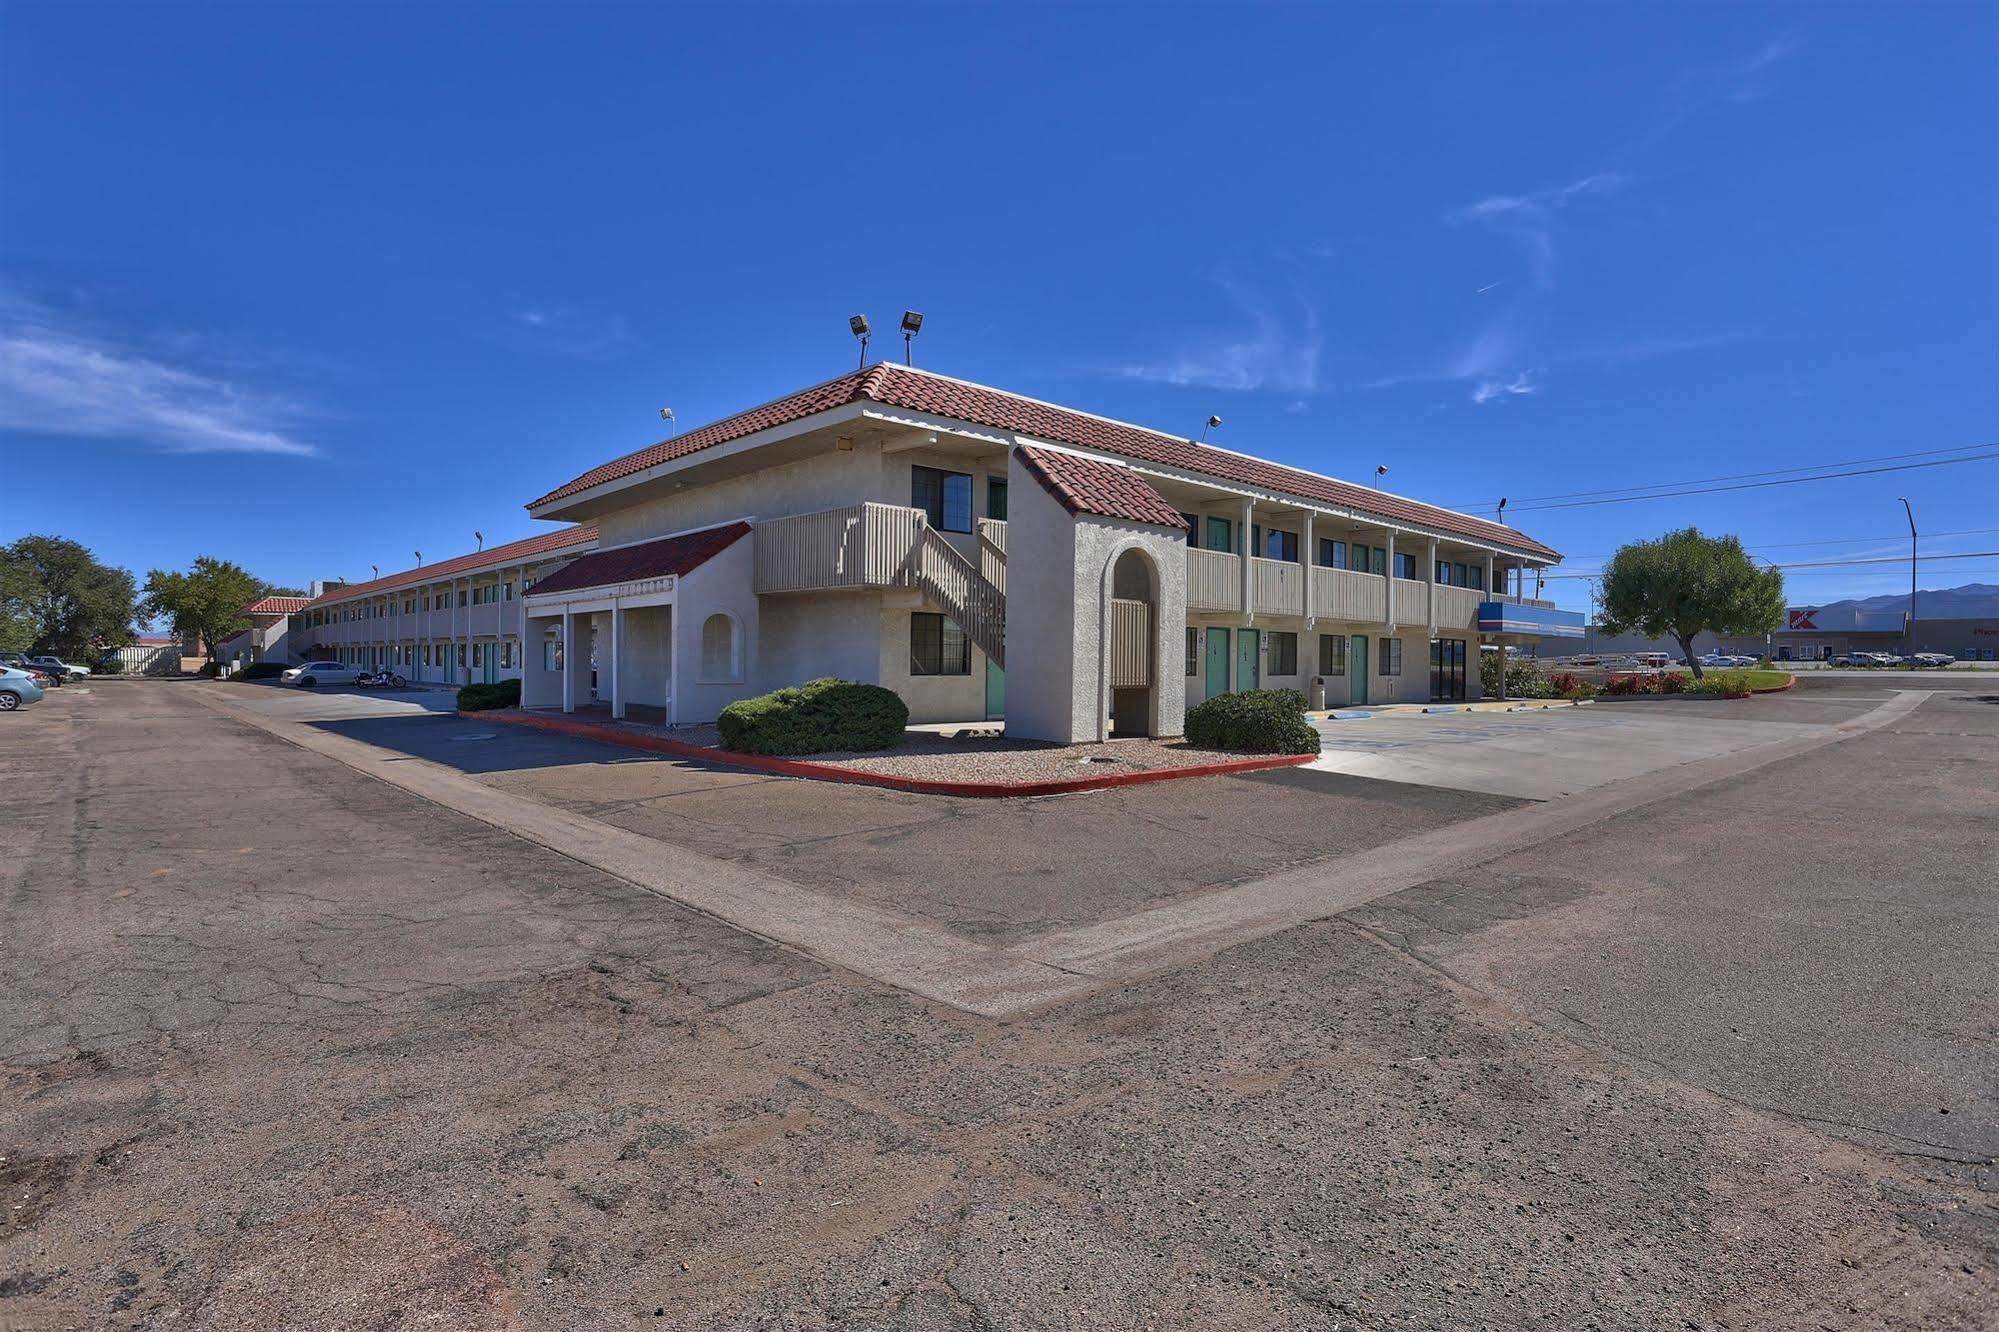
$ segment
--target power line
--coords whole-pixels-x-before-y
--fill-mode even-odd
[[[1636,492],[1674,487],[1706,485],[1714,483],[1784,475],[1821,468],[1837,468],[1856,467],[1915,458],[1937,457],[1946,454],[1993,447],[1990,443],[1876,456],[1833,463],[1817,462],[1790,467],[1682,481],[1632,486],[1522,498],[1521,504],[1538,504],[1549,501],[1632,494]],[[1485,500],[1462,504],[1451,504],[1444,507],[1466,511],[1493,507],[1496,501]]]
[[[1850,568],[1886,564],[1904,565],[1909,561],[1907,556],[1886,557],[1851,560],[1836,560],[1779,564],[1773,563],[1764,566],[1784,570],[1830,568]],[[1999,556],[1999,550],[1983,552],[1952,552],[1919,556],[1920,566],[1933,568],[1941,561],[1985,558]],[[1585,573],[1549,573],[1543,576],[1548,580],[1567,579],[1597,580],[1603,576],[1601,571]],[[1951,566],[1952,572],[1963,572],[1965,567]],[[1968,566],[1981,569],[1989,566]]]
[[[1989,452],[1962,457],[1876,467],[1764,481],[1712,486],[1614,498],[1583,500],[1523,506],[1515,512],[1532,512],[1579,507],[1588,507],[1761,488],[1895,472],[1999,458],[1999,449]]]

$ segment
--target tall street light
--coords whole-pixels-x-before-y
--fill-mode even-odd
[[[1917,580],[1917,530],[1909,500],[1905,497],[1899,497],[1905,508],[1911,534],[1911,582],[1908,621],[1908,634],[1911,653],[1919,650],[1919,646],[1916,642]]]

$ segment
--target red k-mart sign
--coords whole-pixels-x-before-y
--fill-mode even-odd
[[[1788,612],[1788,629],[1793,631],[1802,630],[1814,630],[1818,628],[1814,619],[1818,608],[1790,608]]]

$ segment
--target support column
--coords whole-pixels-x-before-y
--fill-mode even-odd
[[[1254,621],[1253,581],[1253,568],[1251,561],[1254,557],[1252,538],[1253,501],[1244,499],[1241,512],[1238,547],[1240,551],[1241,565],[1240,571],[1242,623],[1246,626]]]
[[[1436,598],[1438,541],[1432,537],[1427,543],[1426,555],[1427,565],[1426,581],[1428,608],[1428,628],[1434,638],[1437,625]]]
[[[1486,596],[1497,598],[1498,588],[1495,582],[1495,555],[1489,551],[1485,559],[1484,591]]]
[[[1315,513],[1308,510],[1303,516],[1300,552],[1300,560],[1303,581],[1302,602],[1304,625],[1308,631],[1314,627],[1316,619],[1313,602],[1313,571],[1315,555]]]
[[[610,614],[610,644],[609,657],[611,714],[614,719],[623,719],[625,712],[620,665],[623,612],[618,599],[613,596]]]
[[[1395,590],[1395,569],[1396,565],[1395,532],[1391,529],[1387,531],[1385,549],[1385,623],[1387,631],[1392,634],[1397,627],[1397,612]]]
[[[574,612],[565,608],[562,614],[562,712],[573,713],[577,707],[575,632],[576,617]]]

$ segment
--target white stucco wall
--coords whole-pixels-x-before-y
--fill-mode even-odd
[[[1154,679],[1150,726],[1153,735],[1178,736],[1184,725],[1185,546],[1177,530],[1068,513],[1014,459],[1010,480],[1011,516],[1008,535],[1007,728],[1010,735],[1066,742],[1097,739],[1104,732],[1110,702],[1102,643],[1113,564],[1125,550],[1138,550],[1152,562]]]
[[[748,534],[677,581],[671,629],[676,672],[673,684],[673,718],[674,722],[711,722],[728,703],[757,694],[755,672],[760,640],[760,604],[754,590],[754,540]],[[704,674],[701,649],[702,626],[709,616],[719,611],[735,616],[739,632],[738,670],[733,679]]]
[[[881,592],[871,590],[777,595],[762,598],[759,652],[753,666],[757,694],[829,676],[865,683],[880,683]]]

